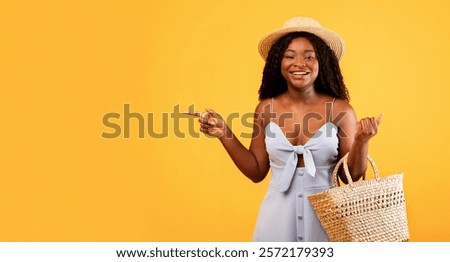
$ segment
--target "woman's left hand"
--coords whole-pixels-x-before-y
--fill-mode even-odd
[[[370,117],[361,119],[357,124],[357,126],[355,136],[355,140],[363,142],[368,142],[371,138],[377,134],[378,130],[378,126],[380,125],[381,119],[383,115],[381,114],[377,117]]]

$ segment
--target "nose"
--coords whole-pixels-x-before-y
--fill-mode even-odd
[[[299,57],[294,60],[294,65],[300,67],[306,66],[306,60],[301,57]]]

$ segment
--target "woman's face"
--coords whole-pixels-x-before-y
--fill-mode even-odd
[[[299,37],[292,40],[291,42],[285,51],[281,63],[281,73],[286,80],[289,88],[292,88],[296,90],[305,90],[309,88],[314,88],[314,82],[318,76],[319,68],[319,64],[313,46],[310,41],[303,37]]]

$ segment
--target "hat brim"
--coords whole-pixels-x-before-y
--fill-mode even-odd
[[[339,62],[343,56],[345,52],[345,44],[342,38],[336,33],[330,30],[323,27],[291,27],[289,28],[284,28],[273,31],[262,38],[259,43],[258,48],[260,54],[265,61],[266,61],[269,51],[273,44],[280,38],[287,34],[294,32],[306,32],[311,33],[319,37],[326,42],[335,54]]]

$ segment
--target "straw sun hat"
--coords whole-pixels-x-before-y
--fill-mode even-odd
[[[268,54],[271,47],[278,39],[287,34],[293,32],[308,32],[313,34],[319,37],[326,42],[333,51],[338,59],[339,60],[343,57],[345,50],[345,45],[343,39],[336,33],[326,28],[322,27],[320,23],[314,19],[307,17],[295,17],[290,19],[285,22],[282,28],[276,30],[271,32],[265,36],[261,39],[258,46],[259,52],[263,59],[266,60]]]

